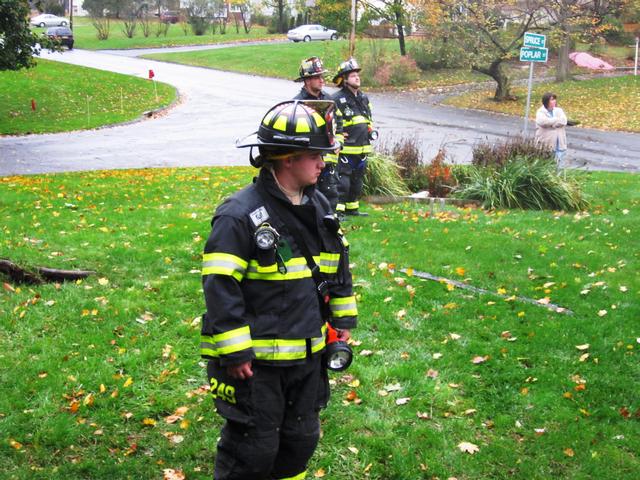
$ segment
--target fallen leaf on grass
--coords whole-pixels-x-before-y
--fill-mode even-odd
[[[396,400],[396,405],[404,405],[408,403],[409,402],[411,398],[409,397],[404,397]]]
[[[586,343],[588,344],[576,345],[575,348],[582,351],[584,350],[588,350],[590,346],[590,344]]]
[[[170,469],[163,469],[163,480],[185,480],[186,478],[185,474],[180,470]]]
[[[597,314],[598,314],[598,316],[602,317],[606,315],[607,314],[607,310],[601,309],[603,310],[599,310]]]
[[[573,449],[569,448],[567,448],[563,450],[564,454],[569,457],[574,457],[575,453]]]
[[[314,477],[317,478],[323,478],[325,475],[325,471],[323,468],[319,468],[314,474]]]
[[[10,439],[9,443],[11,447],[17,450],[18,450],[22,449],[23,445],[19,442],[13,439]]]
[[[461,452],[465,453],[474,454],[478,452],[480,448],[476,445],[472,443],[468,442],[461,442],[461,443],[457,445],[457,447]]]
[[[429,378],[433,378],[433,379],[437,378],[439,373],[437,370],[429,369],[426,374],[427,377]]]
[[[489,358],[489,356],[487,355],[485,356],[476,356],[472,358],[471,362],[475,364],[480,364],[486,362]]]

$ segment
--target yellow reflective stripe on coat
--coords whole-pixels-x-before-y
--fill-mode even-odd
[[[308,267],[305,257],[294,257],[284,263],[286,269],[286,273],[280,272],[276,263],[264,266],[259,265],[258,260],[251,260],[246,271],[245,279],[256,280],[276,281],[289,280],[295,280],[312,277],[311,271]],[[340,253],[321,252],[319,256],[313,256],[314,262],[320,267],[320,272],[329,274],[336,273],[339,261]]]
[[[359,209],[359,201],[356,201],[352,202],[346,202],[345,207],[346,205],[346,210],[355,210]]]
[[[334,317],[356,316],[358,314],[356,301],[355,296],[348,296],[350,297],[335,298],[331,298],[329,304],[333,318]]]
[[[209,336],[205,335],[201,335],[201,343],[200,347],[202,355],[213,357],[234,353],[239,351],[251,348],[252,343],[249,326],[245,326],[240,328],[232,330],[219,334]]]
[[[306,358],[307,352],[306,339],[258,339],[252,341],[253,351],[257,359],[274,361],[283,360],[297,360]],[[311,353],[316,353],[322,350],[325,346],[325,335],[326,327],[323,327],[323,335],[320,337],[311,338]]]
[[[338,156],[334,153],[328,153],[323,156],[323,161],[327,164],[337,164],[338,160]]]
[[[350,154],[357,154],[370,153],[373,151],[373,147],[371,145],[355,146],[350,145],[346,145],[342,147],[341,152],[343,154],[349,155]]]
[[[345,210],[345,204],[341,203],[338,203],[336,206],[336,212],[344,212]]]
[[[314,260],[319,265],[320,272],[330,274],[337,272],[340,259],[340,253],[333,253],[321,252],[317,262],[314,256]]]
[[[286,477],[278,479],[276,480],[304,480],[306,477],[307,471],[305,471],[301,473],[290,477]]]
[[[354,116],[351,120],[345,120],[343,123],[343,127],[348,127],[354,125],[366,123],[368,124],[371,123],[371,120],[361,115],[356,115],[358,116]]]
[[[305,257],[295,257],[285,262],[286,273],[279,273],[277,263],[265,266],[260,266],[257,260],[250,260],[245,279],[256,280],[267,280],[271,281],[294,280],[312,277],[311,272],[307,266]]]
[[[203,256],[203,260],[202,275],[206,275],[215,274],[231,276],[240,281],[243,279],[248,263],[241,258],[231,254],[215,252],[217,253],[205,253]]]

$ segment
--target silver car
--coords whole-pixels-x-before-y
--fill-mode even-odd
[[[302,41],[307,42],[313,40],[337,40],[338,35],[336,30],[329,29],[321,25],[312,24],[310,25],[302,25],[294,29],[288,31],[287,36],[289,40],[296,42]]]
[[[69,22],[66,18],[57,16],[52,14],[41,14],[31,18],[30,23],[31,25],[40,27],[61,26],[67,26]]]

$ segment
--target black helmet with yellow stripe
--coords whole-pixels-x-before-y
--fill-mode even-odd
[[[358,72],[362,70],[358,63],[354,58],[349,58],[349,59],[341,63],[337,72],[333,79],[333,83],[337,85],[341,84],[343,80],[349,73],[354,72]]]
[[[338,146],[335,139],[335,129],[333,115],[335,106],[334,102],[325,100],[315,101],[304,101],[292,100],[279,103],[270,109],[263,118],[257,131],[245,138],[235,143],[237,148],[252,147],[266,148],[283,152],[293,150],[310,150],[326,152],[334,151]]]
[[[306,59],[301,62],[299,69],[299,77],[293,81],[302,82],[306,78],[310,78],[322,76],[329,71],[324,68],[322,61],[318,56],[314,56]]]

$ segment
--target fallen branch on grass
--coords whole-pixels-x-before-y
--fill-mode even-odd
[[[18,283],[40,284],[50,282],[67,281],[71,281],[85,278],[97,272],[93,271],[77,270],[67,270],[55,269],[44,267],[35,267],[35,271],[31,271],[24,269],[8,259],[0,259],[0,272],[8,275],[10,279]]]
[[[526,297],[518,296],[510,296],[467,284],[462,282],[430,274],[431,273],[416,271],[414,270],[410,275],[405,268],[399,271],[408,275],[423,279],[435,281],[441,283],[446,283],[451,284],[459,288],[472,291],[477,293],[493,295],[500,298],[520,301],[548,309],[557,313],[572,315],[572,311],[564,307],[548,302],[541,302],[537,300]]]

